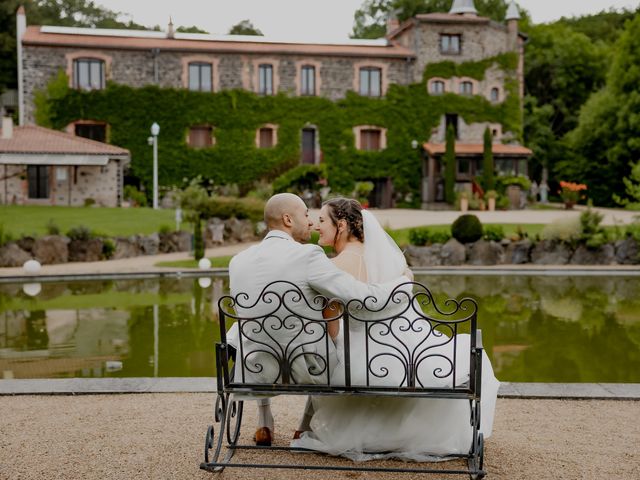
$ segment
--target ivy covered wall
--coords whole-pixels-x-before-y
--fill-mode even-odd
[[[152,175],[152,151],[147,142],[150,126],[155,120],[161,127],[159,138],[159,183],[164,186],[182,184],[182,179],[201,175],[219,184],[235,183],[246,189],[257,179],[270,180],[300,162],[301,131],[307,124],[317,127],[320,148],[329,174],[329,183],[334,191],[350,192],[354,181],[392,176],[396,192],[412,193],[418,203],[422,171],[420,152],[411,148],[411,141],[426,142],[444,113],[456,113],[468,123],[479,122],[502,123],[504,131],[512,131],[520,138],[522,128],[516,76],[517,55],[509,53],[481,61],[458,64],[447,62],[428,65],[421,83],[407,86],[391,85],[385,98],[369,98],[350,93],[342,100],[335,102],[320,97],[290,97],[284,94],[264,97],[242,90],[232,90],[215,93],[194,92],[182,89],[163,89],[152,86],[137,89],[109,82],[105,90],[88,92],[69,89],[63,74],[36,98],[37,118],[39,123],[59,129],[79,119],[103,121],[109,124],[108,142],[131,150],[133,174],[150,186]],[[507,95],[503,103],[493,104],[481,96],[429,95],[426,86],[430,77],[468,76],[482,81],[486,69],[498,65],[506,73],[505,90]],[[387,128],[387,148],[379,153],[356,150],[352,128],[358,125],[374,125]],[[214,127],[215,146],[197,150],[186,145],[189,126],[210,125]],[[278,144],[272,149],[260,149],[255,146],[256,129],[267,123],[278,125]]]

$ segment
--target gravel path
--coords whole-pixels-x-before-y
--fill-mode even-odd
[[[199,479],[295,479],[412,478],[411,475],[394,475],[332,472],[308,472],[277,470],[228,469],[218,477],[199,470],[206,427],[211,421],[213,394],[139,394],[133,395],[30,396],[0,397],[0,479]],[[640,421],[640,402],[616,401],[509,400],[499,398],[494,436],[486,443],[485,466],[491,479],[640,479]],[[303,409],[303,397],[278,397],[274,402],[278,444],[287,442]],[[318,455],[293,455],[280,452],[270,454],[272,461],[290,458],[316,464],[326,462],[328,458]],[[255,421],[254,408],[250,403],[245,412],[243,441],[248,443]],[[242,458],[261,461],[253,455],[242,454]],[[448,468],[455,464],[448,462],[435,467]],[[444,478],[433,474],[423,478]]]

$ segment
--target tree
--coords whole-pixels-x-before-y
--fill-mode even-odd
[[[488,127],[485,129],[484,136],[483,161],[483,186],[486,191],[493,190],[495,189],[494,166],[493,154],[492,150],[493,138],[490,130]]]
[[[633,206],[635,207],[640,206],[640,161],[630,164],[631,170],[629,177],[622,178],[625,188],[625,193],[628,198],[621,197],[616,194],[613,194],[613,198],[615,202],[623,206]]]
[[[233,26],[231,28],[228,33],[230,35],[244,35],[263,36],[263,33],[253,25],[251,21],[247,19],[245,19]]]
[[[573,156],[560,163],[558,170],[560,173],[573,174],[573,178],[587,184],[589,188],[590,195],[596,204],[605,205],[614,205],[612,193],[619,193],[625,190],[623,179],[630,176],[630,163],[640,158],[640,121],[638,115],[640,110],[640,33],[640,14],[627,24],[615,47],[612,62],[605,87],[591,96],[580,112],[578,127],[566,137],[573,151]]]
[[[28,23],[34,25],[54,25],[80,27],[139,29],[146,28],[130,20],[126,21],[119,20],[125,15],[96,5],[93,1],[85,0],[3,0],[0,4],[0,92],[8,88],[17,88],[16,27],[16,11],[21,4],[25,7]]]
[[[196,26],[184,27],[186,26],[181,26],[176,29],[176,32],[185,33],[192,33],[207,34],[210,33]]]
[[[455,203],[455,185],[456,165],[455,142],[455,130],[452,124],[447,127],[446,134],[446,148],[444,157],[445,167],[445,201],[450,204]]]
[[[355,11],[352,38],[382,38],[386,32],[386,22],[390,15],[394,15],[400,22],[404,21],[418,14],[442,12],[448,12],[451,7],[451,0],[365,0],[361,8]],[[475,4],[479,14],[497,21],[503,21],[506,15],[508,4],[507,0],[476,0]],[[521,9],[521,15],[525,20],[529,17],[527,12]]]

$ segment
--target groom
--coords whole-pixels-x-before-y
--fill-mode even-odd
[[[272,195],[265,206],[264,217],[269,231],[261,243],[239,253],[230,261],[229,270],[231,295],[235,298],[239,293],[246,293],[250,300],[246,305],[254,304],[263,288],[274,281],[287,281],[297,285],[308,300],[319,293],[329,298],[337,298],[347,301],[353,299],[363,300],[367,297],[386,298],[397,285],[412,280],[413,276],[408,269],[402,277],[388,283],[377,285],[368,285],[357,281],[350,275],[336,267],[327,257],[321,247],[307,243],[310,239],[313,222],[309,216],[307,207],[298,196],[288,193]],[[255,437],[257,445],[271,445],[274,424],[270,406],[270,398],[260,398],[258,402],[258,426]],[[264,365],[254,371],[251,379],[244,379],[250,383],[270,383],[274,381],[273,368],[262,368]],[[299,376],[295,378],[297,383],[315,383],[315,378],[308,373],[313,370],[313,364],[296,370]],[[286,345],[291,339],[286,337],[291,332],[282,328],[272,333],[272,338],[281,345]],[[235,347],[239,353],[237,322],[232,326],[227,335],[229,344]],[[254,308],[260,309],[260,302],[249,310],[236,305],[238,317],[255,316]],[[333,343],[329,341],[330,347],[328,368],[336,367],[337,357]],[[322,314],[309,309],[303,315],[322,320]],[[247,348],[247,339],[243,337],[243,348],[245,352],[251,351],[251,345]],[[308,364],[313,358],[303,357]],[[236,367],[243,361],[237,359]],[[292,365],[293,374],[297,366]],[[305,339],[298,339],[301,344]]]

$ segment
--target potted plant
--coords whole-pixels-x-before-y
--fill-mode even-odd
[[[490,190],[486,192],[485,197],[487,199],[488,209],[490,211],[495,211],[497,192],[494,190]]]
[[[465,212],[467,212],[469,208],[469,193],[465,190],[458,192],[458,199],[460,211]]]
[[[361,204],[363,208],[369,208],[369,203],[368,196],[370,195],[374,188],[373,182],[367,181],[357,182],[356,181],[354,190],[353,195]]]
[[[588,187],[584,184],[580,184],[571,182],[560,181],[560,189],[559,193],[564,203],[566,209],[573,209],[573,207],[581,197],[580,196],[580,191],[586,191]]]

